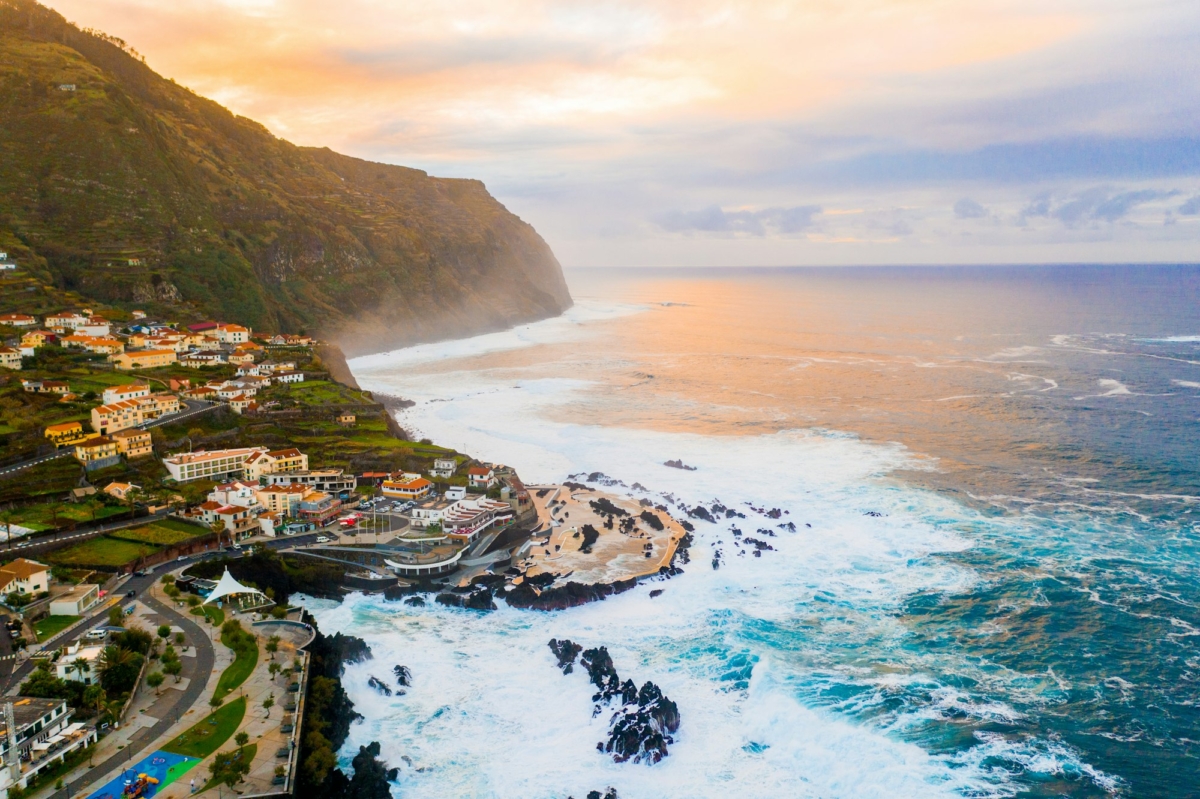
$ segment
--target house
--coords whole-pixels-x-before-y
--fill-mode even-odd
[[[38,594],[49,590],[50,572],[50,567],[44,564],[23,558],[18,558],[0,568],[0,594],[6,595],[14,592],[25,594]]]
[[[230,381],[217,390],[218,398],[225,400],[231,400],[236,397],[241,397],[250,398],[256,395],[257,391],[257,387],[247,387]]]
[[[429,495],[433,488],[432,483],[419,475],[411,473],[404,473],[383,482],[381,488],[382,493],[386,496],[409,500],[421,499]]]
[[[227,361],[231,364],[235,364],[239,365],[253,363],[254,361],[254,354],[250,352],[246,352],[239,349],[228,355]]]
[[[83,349],[88,352],[99,354],[112,354],[124,352],[124,344],[120,340],[110,337],[96,337],[80,333],[76,333],[62,338],[61,343],[63,347]]]
[[[76,642],[66,647],[56,665],[58,679],[81,682],[87,686],[100,681],[99,666],[99,660],[104,649],[103,645],[97,644],[86,645],[81,642]],[[81,660],[87,663],[87,668],[82,669],[76,668],[76,663]]]
[[[12,697],[14,730],[10,733],[4,714],[0,714],[0,762],[9,763],[9,745],[16,740],[17,751],[13,759],[21,763],[19,770],[8,766],[0,767],[0,796],[15,786],[23,790],[52,768],[60,765],[66,757],[94,743],[98,737],[96,729],[81,722],[71,722],[71,713],[65,700],[19,696]]]
[[[238,541],[253,535],[258,528],[256,517],[249,508],[233,505],[229,505],[209,500],[198,506],[199,515],[209,526],[215,526],[218,521],[224,522],[224,532],[230,535],[233,541]]]
[[[93,584],[80,584],[72,587],[67,593],[53,597],[49,606],[50,615],[71,616],[79,616],[89,609],[95,606],[100,600],[99,592],[100,586]]]
[[[134,427],[168,414],[180,412],[181,407],[178,396],[166,393],[155,393],[133,399],[129,399],[95,407],[91,412],[91,423],[94,430],[102,435]]]
[[[0,367],[19,371],[22,367],[22,356],[20,351],[14,348],[6,346],[0,346]]]
[[[68,422],[59,424],[47,426],[43,435],[56,446],[64,446],[73,445],[86,439],[89,435],[84,432],[81,422]]]
[[[391,478],[391,474],[387,472],[364,472],[359,476],[359,480],[364,484],[378,486],[384,481]]]
[[[222,324],[215,327],[212,332],[219,341],[224,344],[243,344],[249,341],[251,331],[249,328],[234,324]]]
[[[76,333],[98,338],[110,336],[112,330],[111,323],[107,320],[101,317],[95,316],[90,316],[86,323],[80,325],[75,328]]]
[[[283,518],[280,514],[270,511],[264,511],[258,515],[258,521],[262,534],[271,537],[275,537],[281,529],[283,524]]]
[[[114,433],[110,436],[117,444],[118,452],[130,460],[153,454],[152,436],[150,432],[138,429],[126,429]]]
[[[489,489],[498,483],[493,468],[482,466],[477,466],[469,468],[467,473],[469,486],[473,488],[484,489]]]
[[[0,325],[6,325],[14,327],[27,327],[37,325],[37,320],[35,317],[23,314],[5,314],[0,316]]]
[[[200,352],[192,351],[183,356],[180,360],[181,365],[191,368],[200,368],[222,364],[226,362],[224,355],[218,352]]]
[[[344,413],[337,416],[337,423],[342,426],[353,427],[356,423],[356,414]]]
[[[89,485],[87,486],[72,488],[69,496],[71,502],[76,503],[84,500],[96,494],[98,490],[93,486]]]
[[[87,323],[89,317],[73,312],[65,312],[44,317],[44,323],[47,328],[61,330],[72,330]]]
[[[132,319],[137,320],[143,320],[147,318],[147,314],[143,311],[139,310],[132,310],[131,315]]]
[[[352,474],[345,474],[341,468],[328,468],[330,469],[281,471],[262,475],[259,482],[266,486],[281,485],[300,485],[334,494],[347,494],[357,487],[357,478]]]
[[[454,475],[458,465],[457,461],[452,458],[435,458],[432,469],[430,471],[430,475],[434,477],[448,478]]]
[[[342,509],[342,502],[328,493],[316,490],[310,489],[301,497],[298,507],[297,518],[318,525],[323,525],[334,519]]]
[[[180,379],[172,378],[168,380],[168,387],[170,391],[174,392],[183,390],[191,387],[191,383],[190,379]]]
[[[111,358],[116,369],[128,371],[134,369],[156,368],[169,365],[177,362],[177,354],[172,350],[158,350],[142,350],[122,353]]]
[[[97,436],[78,443],[75,447],[75,458],[83,464],[86,471],[91,471],[117,465],[120,459],[116,443],[107,437]]]
[[[207,496],[208,501],[218,502],[224,505],[234,505],[256,510],[262,507],[256,496],[257,486],[240,481],[233,481],[216,486]]]
[[[281,485],[270,485],[256,489],[255,494],[258,503],[270,511],[284,517],[297,518],[301,499],[313,489],[301,484],[283,484]]]
[[[29,379],[21,381],[24,392],[32,393],[48,393],[61,395],[65,395],[70,393],[69,385],[62,381]]]
[[[43,330],[27,331],[22,336],[19,347],[23,350],[35,350],[40,347],[45,345],[48,341],[54,340],[56,337],[52,332]],[[32,352],[25,357],[32,357]]]
[[[265,475],[301,471],[306,471],[308,467],[308,456],[295,448],[290,448],[285,450],[265,451],[251,455],[246,458],[244,475],[247,479],[258,483]]]
[[[218,323],[213,321],[206,321],[187,326],[189,331],[197,333],[214,330],[218,325]]]
[[[184,453],[161,459],[173,479],[179,482],[186,482],[198,479],[220,479],[245,474],[247,470],[247,463],[252,456],[265,454],[269,451],[264,447],[242,448]],[[257,476],[246,479],[258,480]]]
[[[195,388],[186,390],[181,392],[183,396],[189,399],[208,401],[216,401],[218,398],[218,390],[205,386]]]
[[[482,497],[476,498],[464,498],[456,502],[444,512],[441,524],[443,533],[466,543],[472,543],[485,530],[493,526],[507,526],[513,522],[513,510],[507,502],[496,501]]]
[[[131,492],[136,492],[141,490],[140,486],[125,482],[114,482],[108,484],[102,491],[107,494],[122,501],[126,500]]]
[[[149,384],[141,383],[131,383],[123,385],[113,386],[104,389],[102,393],[102,400],[104,404],[108,404],[126,400],[131,400],[143,397],[149,396],[151,392]]]
[[[295,371],[286,371],[284,372],[277,372],[273,373],[272,377],[275,382],[282,383],[295,383],[304,382],[305,378],[303,372]]]
[[[229,398],[228,403],[231,410],[236,414],[240,415],[248,411],[253,411],[257,409],[257,403],[254,399],[243,394]]]

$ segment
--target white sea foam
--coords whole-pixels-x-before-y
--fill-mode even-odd
[[[361,634],[373,648],[375,660],[348,668],[345,684],[366,722],[353,728],[342,762],[362,745],[378,739],[388,764],[401,767],[400,794],[407,797],[487,796],[560,798],[614,785],[622,798],[750,796],[888,797],[1012,795],[1017,788],[979,752],[937,757],[887,734],[948,710],[1003,724],[1021,715],[1000,701],[950,691],[923,674],[920,655],[902,650],[908,633],[897,619],[904,600],[916,592],[955,593],[970,589],[976,574],[936,556],[968,547],[962,531],[979,521],[973,513],[934,494],[913,490],[887,478],[894,469],[926,466],[899,446],[869,444],[837,431],[786,431],[772,435],[718,437],[553,421],[548,413],[604,387],[568,377],[523,377],[521,371],[453,368],[464,357],[588,336],[588,321],[630,310],[596,307],[571,321],[538,323],[512,335],[498,334],[356,360],[351,364],[363,388],[397,394],[417,402],[400,416],[404,426],[482,458],[512,464],[529,483],[561,480],[571,473],[599,471],[691,504],[718,499],[748,516],[715,524],[698,522],[691,565],[675,580],[650,583],[603,602],[551,614],[502,608],[488,615],[437,606],[418,608],[356,595],[339,604],[312,602],[322,627]],[[679,705],[684,724],[668,758],[656,766],[615,764],[594,747],[604,736],[608,716],[591,719],[591,690],[582,671],[563,676],[545,646],[551,637],[568,637],[585,646],[607,645],[622,677],[656,682]],[[854,722],[854,710],[807,702],[831,684],[887,693],[886,683],[906,680],[930,682],[932,699],[919,707],[901,708],[872,724]],[[365,684],[371,673],[387,680],[395,663],[412,668],[414,684],[405,697],[382,698]],[[760,527],[776,532],[762,558],[741,551],[729,529],[735,524],[750,536]],[[1072,754],[1063,747],[1018,753],[1022,760],[1060,770]],[[908,678],[845,661],[858,646],[868,664],[880,657],[908,671]],[[757,515],[750,505],[787,511],[777,520]],[[677,458],[698,468],[693,473],[667,467],[662,462]],[[1006,745],[998,737],[978,745],[993,754]],[[723,558],[719,570],[709,564],[717,550]],[[788,521],[799,527],[793,534],[777,526]]]

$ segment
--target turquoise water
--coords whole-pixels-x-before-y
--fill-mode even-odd
[[[1076,796],[1184,797],[1197,795],[1200,690],[1197,424],[1200,400],[1200,268],[1119,267],[584,273],[569,276],[579,305],[564,317],[504,333],[359,359],[350,364],[364,386],[416,400],[400,421],[420,433],[490,460],[513,464],[528,482],[598,471],[646,489],[614,491],[692,505],[717,500],[747,516],[697,525],[697,543],[685,575],[599,604],[552,615],[502,610],[489,616],[354,597],[318,617],[367,638],[382,660],[412,666],[415,685],[405,698],[381,699],[364,686],[373,664],[351,668],[347,682],[365,717],[343,755],[376,738],[402,771],[397,796],[567,796],[613,784],[623,797],[722,796],[734,789],[750,796]],[[545,640],[562,637],[611,648],[618,670],[656,681],[680,706],[684,727],[670,757],[654,768],[618,766],[597,755],[587,689],[555,670]],[[774,549],[755,559],[732,529],[771,529]],[[751,509],[778,507],[799,528],[792,534]],[[686,473],[661,465],[671,457],[698,467]]]

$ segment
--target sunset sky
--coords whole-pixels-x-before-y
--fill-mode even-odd
[[[68,20],[124,38],[156,71],[265,124],[281,138],[422,169],[436,175],[480,178],[500,200],[540,230],[566,267],[1196,260],[1200,252],[1200,3],[1194,0],[822,0],[729,3],[704,0],[617,2],[338,0],[50,0]]]

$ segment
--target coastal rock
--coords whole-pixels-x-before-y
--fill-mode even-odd
[[[640,513],[638,518],[644,522],[652,529],[656,531],[662,531],[665,526],[660,517],[656,514],[649,511],[644,511]]]
[[[404,604],[411,606],[421,607],[426,604],[425,597],[418,595],[410,596],[404,599]]]
[[[378,742],[373,742],[365,747],[361,747],[352,762],[354,773],[343,795],[355,799],[390,799],[391,793],[389,782],[397,779],[400,773],[396,768],[388,769],[386,763],[378,759],[382,748]]]
[[[599,538],[599,533],[592,525],[588,524],[581,527],[582,537],[582,543],[580,547],[580,551],[586,553],[591,553],[592,547]]]
[[[663,594],[663,589],[654,589],[649,592],[649,598],[655,598]]]
[[[687,465],[678,459],[664,461],[665,466],[672,468],[689,471],[696,471],[697,467]]]
[[[564,675],[574,672],[574,663],[578,655],[582,651],[582,647],[566,638],[561,641],[552,638],[549,643],[549,647],[556,657],[558,661],[558,665],[561,669]]]
[[[411,686],[412,675],[410,670],[406,667],[402,665],[395,665],[393,671],[394,675],[400,687],[407,687]]]
[[[796,532],[796,525],[791,522],[776,525],[781,529],[786,530],[790,532]]]
[[[675,703],[663,695],[660,689],[653,682],[646,682],[636,696],[635,701],[626,702],[614,716],[610,729],[609,739],[604,745],[604,751],[612,754],[615,762],[645,762],[649,764],[657,763],[668,754],[668,744],[673,742],[673,734],[679,729],[680,719],[678,709]]]
[[[392,696],[392,691],[385,683],[374,676],[369,676],[368,685],[380,693],[388,697]]]
[[[359,663],[374,658],[370,648],[363,639],[352,636],[343,635],[339,632],[327,638],[330,647],[337,653],[337,657],[342,665]]]
[[[479,586],[466,595],[444,592],[437,595],[434,601],[443,605],[468,609],[489,611],[496,609],[491,588],[484,586]]]
[[[593,717],[599,715],[605,706],[617,702],[621,703],[610,719],[608,739],[597,744],[597,750],[612,755],[615,762],[656,763],[668,755],[668,745],[674,742],[673,735],[678,731],[681,721],[677,705],[663,694],[657,685],[648,681],[639,690],[632,680],[621,681],[606,646],[583,650],[579,658],[580,665],[587,671],[590,681],[598,690],[593,696],[594,706]],[[569,673],[580,647],[572,641],[552,639],[549,644],[565,674]]]
[[[703,506],[697,506],[687,511],[689,517],[700,519],[712,523],[716,521],[708,509]]]
[[[573,581],[541,591],[528,580],[514,587],[502,596],[510,607],[549,611],[569,608],[604,599],[609,596],[629,590],[637,584],[636,579],[631,578],[608,584],[583,584]]]

